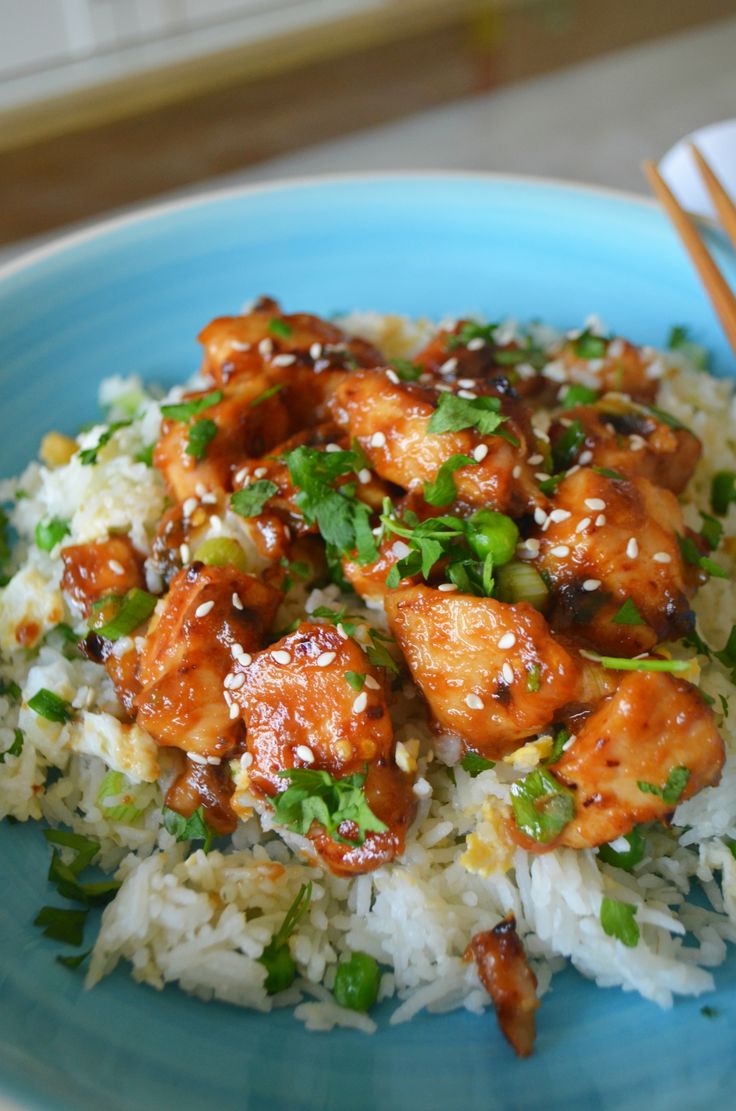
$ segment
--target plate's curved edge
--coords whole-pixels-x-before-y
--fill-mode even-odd
[[[574,191],[584,195],[654,209],[658,207],[654,199],[634,192],[597,185],[541,176],[484,171],[436,170],[380,171],[376,170],[316,175],[304,175],[241,185],[207,189],[195,195],[147,204],[119,214],[96,220],[89,226],[58,235],[50,242],[23,252],[20,256],[0,266],[0,283],[71,248],[82,245],[106,234],[188,210],[193,210],[211,203],[276,191],[366,182],[433,181],[451,181],[486,182],[490,184],[530,186],[562,192]],[[717,228],[716,222],[698,216],[698,221]]]

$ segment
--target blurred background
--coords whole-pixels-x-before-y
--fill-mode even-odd
[[[736,0],[402,0],[0,0],[0,244],[15,246],[111,211],[212,186],[299,174],[357,170],[436,168],[498,170],[555,176],[644,191],[638,165],[643,157],[659,157],[677,138],[700,125],[736,114]]]

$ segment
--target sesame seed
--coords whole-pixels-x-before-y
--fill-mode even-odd
[[[291,656],[288,651],[281,649],[279,650],[273,650],[270,654],[276,663],[286,666],[291,663]]]
[[[577,738],[576,734],[571,734],[567,741],[562,745],[562,751],[567,751],[575,742]],[[628,842],[624,842],[627,844],[627,847],[630,847]]]
[[[185,543],[180,544],[179,552],[180,558],[183,564],[187,564],[190,559],[190,552],[189,545]]]
[[[626,550],[626,556],[630,559],[636,559],[639,554],[639,549],[637,540],[633,537],[630,537],[627,543]]]
[[[432,795],[432,788],[429,782],[425,778],[420,778],[413,784],[412,791],[418,798],[426,798]]]
[[[466,389],[474,389],[477,384],[474,379],[466,378],[458,379],[457,385],[461,388]]]
[[[208,759],[196,753],[190,752],[187,755],[188,759],[193,762],[202,765],[206,765]]]
[[[221,764],[221,758],[217,756],[207,756],[207,763],[210,765],[217,766]]]
[[[537,472],[534,477],[540,482],[544,482],[550,479],[551,475],[546,472]]]
[[[366,675],[365,680],[365,687],[372,690],[380,690],[380,684],[374,677],[370,675]]]
[[[592,592],[598,589],[601,585],[601,581],[596,579],[586,579],[582,585],[584,591]]]
[[[603,511],[606,507],[606,503],[603,499],[597,498],[586,498],[584,504],[592,511]]]
[[[208,493],[207,489],[202,482],[198,482],[195,487],[195,491],[198,497],[201,499]]]
[[[270,338],[263,338],[258,345],[258,351],[261,356],[268,357],[273,353],[273,344]]]
[[[671,555],[666,552],[661,551],[656,553],[652,556],[653,561],[663,564],[667,564],[671,562]]]
[[[550,549],[550,554],[557,557],[565,557],[570,554],[570,548],[566,545],[558,545]]]
[[[566,520],[571,517],[571,512],[563,509],[553,509],[549,515],[550,520],[555,523],[559,523]]]
[[[516,464],[513,468],[512,473],[512,477],[516,479],[520,478],[522,473],[522,469],[520,464]]]
[[[246,466],[237,471],[233,480],[236,485],[240,485],[245,479],[248,474],[248,467]]]
[[[311,358],[316,361],[322,356],[322,346],[319,342],[315,342],[310,345],[309,352]]]
[[[246,769],[252,765],[253,761],[253,757],[251,753],[245,752],[240,759],[240,763],[242,768]]]
[[[466,346],[469,351],[476,351],[481,349],[485,346],[486,342],[483,337],[474,337],[469,340]]]
[[[483,461],[488,454],[489,449],[486,444],[480,444],[473,449],[472,454],[473,458],[479,463]]]
[[[231,690],[238,690],[244,685],[245,681],[245,677],[244,673],[240,672],[233,675],[230,687]]]
[[[115,574],[120,575],[124,574],[124,567],[117,560],[111,559],[108,562],[108,566],[111,571]]]
[[[534,434],[537,439],[541,440],[546,443],[549,443],[550,441],[549,435],[543,430],[532,425]]]
[[[584,466],[592,462],[593,458],[593,453],[589,450],[584,450],[579,457],[579,463]]]
[[[642,451],[646,445],[646,442],[642,436],[638,434],[631,434],[629,437],[629,446],[632,451]]]
[[[274,366],[283,367],[289,366],[296,362],[296,356],[293,354],[279,354],[273,358],[272,363]]]
[[[583,532],[591,523],[591,517],[585,517],[580,521],[576,527],[575,532],[578,533]]]
[[[198,505],[198,499],[194,497],[189,497],[183,502],[182,509],[184,517],[190,517]]]
[[[508,662],[504,662],[501,670],[503,679],[507,685],[511,685],[514,681],[514,670]]]
[[[342,623],[338,623],[336,626],[336,630],[338,634],[341,638],[345,640],[349,639],[349,635],[346,631]]]
[[[466,705],[469,709],[478,710],[484,709],[484,704],[482,699],[478,695],[471,693],[466,695],[464,701]]]
[[[580,464],[576,464],[570,468],[566,472],[566,478],[576,473],[580,470]]]
[[[312,750],[306,745],[300,744],[295,747],[294,752],[296,756],[304,762],[308,764],[314,763],[315,758]]]
[[[384,433],[379,431],[372,434],[369,444],[371,447],[378,448],[384,447],[386,443],[386,437]]]
[[[363,712],[367,706],[367,695],[365,691],[363,691],[355,699],[352,706],[352,713],[357,714]]]
[[[327,667],[336,659],[336,651],[324,651],[317,658],[316,663],[318,667]]]
[[[223,681],[223,685],[226,690],[231,689],[232,683],[235,678],[235,673],[228,673],[225,677]]]
[[[267,468],[262,466],[255,469],[253,473],[253,477],[257,479],[262,478],[266,476],[268,472]]]
[[[216,504],[217,500],[217,495],[213,492],[207,492],[201,496],[201,500],[202,504],[207,505],[212,504]]]
[[[219,516],[215,514],[210,516],[209,521],[210,526],[213,532],[218,533],[222,532],[222,522]]]
[[[473,391],[464,389],[460,389],[457,393],[457,396],[463,399],[467,399],[472,400],[477,398],[477,394]]]
[[[458,363],[458,359],[455,357],[451,357],[442,364],[439,368],[439,372],[443,374],[451,374],[457,369]]]
[[[385,373],[388,380],[393,384],[398,385],[400,380],[398,376],[394,370],[388,369]]]
[[[606,523],[606,516],[603,514],[599,514],[595,520],[595,525],[598,527],[603,527]]]
[[[537,525],[543,525],[547,519],[547,515],[545,511],[540,507],[536,507],[534,510],[534,520]]]
[[[529,457],[527,461],[532,466],[536,466],[542,463],[545,457],[541,454],[537,453]]]
[[[367,468],[362,468],[358,473],[357,477],[361,484],[367,484],[371,482],[372,476],[372,472]]]
[[[325,451],[329,453],[338,452],[342,450],[339,445],[331,442],[325,445]]]
[[[233,593],[231,599],[233,607],[237,609],[242,611],[244,607],[242,601],[237,593]]]
[[[215,604],[214,600],[210,600],[200,604],[195,611],[195,618],[201,618],[207,616],[212,610]]]
[[[513,648],[516,643],[516,637],[514,633],[509,631],[501,636],[497,643],[498,648],[504,650]]]
[[[442,592],[455,592],[458,588],[456,584],[452,583],[443,583],[438,585],[437,589]]]
[[[238,704],[234,702],[230,705],[229,712],[229,716],[230,720],[235,720],[239,715],[239,709]]]

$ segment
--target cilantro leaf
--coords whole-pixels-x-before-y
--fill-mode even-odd
[[[494,335],[498,325],[494,323],[482,324],[475,321],[465,321],[455,333],[448,333],[445,344],[447,350],[453,350],[462,346],[467,346],[473,339],[480,339],[488,344],[492,344],[494,340]]]
[[[495,435],[501,436],[514,446],[518,446],[518,440],[510,433],[501,427],[508,418],[501,413],[501,402],[497,397],[483,396],[475,398],[462,398],[450,392],[441,392],[438,398],[437,406],[428,424],[428,433],[437,435],[471,428],[476,429],[482,436]]]
[[[134,457],[134,461],[143,463],[149,467],[153,466],[153,456],[156,444],[155,441],[148,444],[139,451]]]
[[[237,491],[231,496],[230,503],[233,510],[241,516],[247,518],[257,516],[262,513],[266,504],[279,490],[278,485],[270,480],[259,479],[246,487]]]
[[[352,671],[347,671],[345,674],[345,678],[352,689],[358,692],[362,691],[366,681],[366,674],[359,673]]]
[[[370,528],[371,509],[356,497],[355,484],[347,484],[335,489],[333,485],[339,477],[352,473],[356,474],[366,465],[365,455],[359,450],[328,452],[301,445],[284,456],[292,482],[296,489],[295,501],[308,524],[316,524],[326,544],[335,548],[339,553],[347,555],[357,548],[358,559],[363,564],[375,561],[378,557],[378,549]]]
[[[200,398],[185,402],[161,405],[161,414],[167,419],[179,422],[187,422],[205,410],[219,403],[224,396],[221,390],[213,390]]]
[[[601,925],[606,934],[619,940],[627,947],[634,948],[639,943],[640,931],[636,918],[637,906],[604,896],[601,903],[600,914]]]
[[[15,757],[20,755],[22,751],[24,742],[24,735],[21,729],[16,728],[14,731],[14,739],[10,746],[0,754],[0,765],[4,764],[7,756],[11,756]]]
[[[457,491],[453,477],[454,472],[467,465],[477,465],[477,461],[470,456],[463,454],[453,454],[440,467],[434,480],[424,483],[424,496],[426,501],[433,506],[446,506],[455,501],[457,496]]]
[[[390,364],[401,381],[408,382],[415,381],[420,378],[424,370],[423,365],[414,363],[412,361],[403,359],[394,359]]]
[[[627,598],[612,619],[612,623],[622,625],[636,626],[646,624],[646,622],[640,613],[632,598]]]
[[[289,338],[293,332],[293,328],[289,322],[279,317],[274,317],[269,320],[268,325],[268,330],[271,334],[281,338]]]
[[[35,541],[36,545],[40,550],[48,552],[52,551],[63,538],[70,533],[70,522],[60,518],[52,518],[47,521],[37,523],[35,530]]]
[[[208,445],[216,435],[218,430],[216,423],[209,418],[202,418],[194,422],[189,428],[187,445],[185,450],[187,454],[199,461],[206,457]]]
[[[198,807],[188,818],[165,806],[162,812],[162,820],[164,828],[175,837],[177,842],[196,840],[202,840],[205,854],[209,852],[216,832],[206,821],[203,806]]]
[[[561,783],[546,768],[537,768],[511,786],[512,805],[516,824],[523,833],[538,843],[547,844],[554,840],[574,816],[576,811],[574,797],[571,791]]]
[[[598,857],[608,864],[630,872],[640,863],[644,856],[646,849],[646,840],[641,831],[642,827],[636,826],[622,838],[630,845],[628,850],[616,850],[609,844],[603,844],[598,849]]]
[[[460,766],[469,774],[471,778],[475,778],[483,772],[491,769],[495,767],[495,761],[490,760],[474,752],[466,752],[460,762]]]
[[[111,440],[113,436],[119,429],[132,425],[132,420],[124,420],[110,424],[107,428],[100,436],[96,445],[90,448],[82,450],[79,454],[80,462],[84,465],[91,465],[97,463],[98,452]]]
[[[280,777],[290,779],[290,786],[271,800],[277,822],[306,837],[314,821],[322,826],[336,842],[351,845],[362,845],[368,832],[385,832],[388,828],[370,809],[363,790],[366,774],[355,773],[342,779],[335,779],[327,771],[291,768],[278,773]],[[339,831],[344,822],[352,824],[357,831],[354,840],[343,836]]]
[[[610,340],[594,334],[590,329],[585,329],[576,339],[573,345],[576,356],[582,359],[591,360],[601,359],[605,358]]]
[[[573,463],[580,449],[585,442],[586,436],[582,423],[579,419],[574,419],[552,446],[552,456],[556,471],[563,471],[568,469]]]
[[[681,797],[688,783],[691,774],[689,768],[682,766],[672,767],[669,773],[666,784],[663,788],[645,781],[637,781],[637,785],[640,791],[655,795],[660,798],[668,805],[675,805]]]
[[[561,398],[561,406],[566,409],[574,407],[578,405],[585,405],[594,403],[599,398],[599,391],[590,388],[584,385],[575,383],[571,385],[567,386]]]
[[[287,911],[280,927],[266,946],[258,960],[264,967],[267,973],[264,985],[268,994],[272,995],[284,990],[292,983],[296,976],[297,968],[288,946],[288,940],[301,919],[307,911],[311,902],[312,886],[311,882],[301,885],[296,897]]]

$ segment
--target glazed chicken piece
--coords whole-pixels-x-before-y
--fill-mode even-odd
[[[588,848],[607,843],[630,832],[639,823],[667,819],[678,803],[719,782],[725,758],[724,744],[716,728],[713,712],[693,685],[665,673],[637,672],[625,674],[615,694],[602,702],[579,731],[574,742],[550,769],[558,779],[574,791],[577,812],[555,843],[577,849]],[[680,794],[677,790],[677,769],[687,769]],[[524,838],[524,847],[539,850],[539,845]],[[666,794],[675,772],[674,797]]]
[[[370,808],[388,828],[385,832],[368,832],[362,845],[343,844],[335,841],[316,823],[309,832],[317,850],[335,873],[368,872],[403,852],[405,834],[413,813],[412,781],[393,763],[393,730],[386,702],[386,682],[383,670],[372,665],[355,639],[342,637],[334,626],[303,622],[298,629],[256,656],[252,663],[236,662],[234,669],[238,680],[231,691],[246,727],[247,747],[253,761],[248,770],[251,789],[265,798],[286,790],[289,782],[277,774],[285,769],[306,767],[325,771],[337,779],[368,770],[364,790]],[[348,680],[349,673],[364,678],[360,692]],[[345,830],[345,836],[355,840],[354,831]]]
[[[386,599],[386,610],[393,633],[406,658],[414,680],[423,693],[439,726],[461,737],[469,748],[495,761],[517,748],[522,740],[544,729],[562,708],[578,698],[580,687],[580,668],[571,654],[553,637],[543,617],[527,603],[508,604],[492,599],[437,591],[422,585],[390,593]]]
[[[441,329],[411,360],[427,374],[449,383],[467,380],[492,386],[501,393],[513,392],[523,397],[537,392],[545,384],[528,360],[535,355],[515,341],[499,343],[489,328],[479,327],[469,320],[460,320],[449,330]]]
[[[546,576],[552,593],[552,607],[549,617],[553,627],[584,645],[611,655],[634,655],[650,649],[659,642],[684,636],[694,628],[694,617],[688,603],[689,584],[676,536],[685,531],[681,510],[673,494],[642,479],[624,481],[611,479],[584,467],[563,480],[552,500],[553,510],[531,538],[540,545],[536,568]]]
[[[622,337],[608,339],[585,332],[578,337],[567,339],[553,357],[550,365],[542,373],[556,383],[578,383],[603,392],[622,392],[637,402],[651,403],[655,401],[663,368],[659,362],[657,353],[650,349],[638,347]]]
[[[189,502],[178,503],[167,510],[162,517],[152,543],[150,562],[151,568],[162,577],[167,586],[182,567],[189,562],[210,529],[210,516],[221,512],[221,505],[213,495],[205,495],[214,498],[212,502],[201,503],[197,498],[193,509]]]
[[[516,440],[516,446],[499,435],[480,436],[474,429],[436,434],[430,433],[428,427],[438,401],[438,391],[415,384],[394,383],[383,369],[353,373],[337,390],[330,406],[336,421],[358,440],[371,465],[382,478],[407,490],[420,489],[423,482],[434,480],[442,464],[455,454],[478,455],[481,460],[462,467],[453,474],[459,500],[469,506],[489,506],[518,516],[540,500],[527,460],[529,438],[523,412],[507,400],[502,409],[510,415],[501,427]]]
[[[136,699],[137,721],[162,745],[176,747],[201,757],[221,758],[234,750],[243,738],[242,722],[231,717],[224,684],[238,654],[258,651],[273,620],[281,597],[275,589],[230,566],[218,567],[196,563],[175,575],[170,590],[158,607],[145,641],[139,664],[140,692]]]
[[[693,433],[682,427],[672,427],[653,412],[616,396],[609,396],[592,405],[582,405],[569,409],[553,423],[549,431],[553,454],[560,444],[571,441],[571,428],[577,446],[566,454],[566,466],[581,462],[612,470],[632,478],[642,477],[677,494],[681,493],[691,478],[702,452],[701,443]]]
[[[284,314],[275,300],[263,297],[259,300],[251,311],[242,315],[216,318],[198,336],[204,347],[203,371],[222,387],[237,378],[244,379],[283,366],[308,369],[313,380],[313,389],[321,389],[322,385],[315,380],[318,375],[328,379],[334,371],[382,365],[384,360],[380,352],[364,340],[347,336],[341,329],[313,315],[304,313]]]
[[[173,497],[179,502],[196,496],[201,489],[221,493],[231,489],[233,475],[246,458],[260,456],[285,438],[292,429],[287,392],[283,390],[270,396],[265,395],[272,384],[268,378],[262,376],[249,379],[226,393],[222,400],[204,409],[189,420],[181,421],[164,418],[161,433],[154,452],[154,464],[160,470]],[[214,435],[204,445],[202,457],[198,458],[187,450],[192,444],[193,429],[204,420],[213,422],[216,427]],[[184,396],[184,402],[198,400],[213,391],[198,391]]]
[[[108,539],[64,547],[60,553],[64,566],[61,587],[66,596],[78,606],[86,617],[90,615],[94,603],[108,595],[122,596],[134,588],[145,589],[146,584],[143,569],[143,558],[126,536],[113,536]]]
[[[536,977],[530,966],[518,935],[514,916],[510,914],[491,930],[474,935],[462,958],[467,961],[474,959],[480,980],[493,1001],[499,1026],[518,1056],[525,1057],[531,1054],[536,1034],[535,1013],[539,1006]]]

